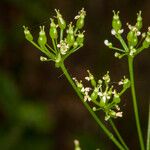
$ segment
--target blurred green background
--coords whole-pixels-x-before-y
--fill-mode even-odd
[[[25,40],[22,25],[29,26],[33,34],[37,35],[39,31],[39,25],[49,26],[49,18],[54,15],[54,9],[58,8],[69,23],[83,6],[87,12],[85,28],[86,34],[85,46],[67,60],[66,65],[72,76],[75,76],[79,79],[83,79],[86,75],[86,70],[89,69],[98,79],[109,70],[112,77],[113,81],[118,81],[123,76],[128,74],[126,59],[119,60],[113,57],[113,52],[104,46],[103,42],[106,38],[118,44],[112,37],[110,33],[111,27],[112,10],[120,10],[121,14],[121,18],[125,29],[127,29],[126,24],[127,20],[130,24],[135,24],[136,18],[136,14],[139,10],[143,10],[144,25],[143,30],[147,30],[148,25],[150,25],[150,0],[31,0],[1,0],[0,5],[0,150],[72,150],[74,146],[73,143],[74,138],[80,140],[81,146],[83,150],[94,150],[99,147],[102,150],[117,150],[112,143],[99,128],[82,104],[63,75],[60,70],[55,68],[53,63],[43,63],[39,61],[41,53],[37,50]],[[150,55],[149,50],[145,50],[141,55],[136,58],[135,67],[137,92],[141,121],[145,140],[146,135],[148,102],[150,98],[150,92],[149,88],[150,78]],[[121,108],[124,113],[124,117],[115,121],[121,133],[132,150],[134,149],[138,150],[138,143],[132,107],[132,103],[129,90],[122,100]],[[99,115],[103,120],[103,113]]]

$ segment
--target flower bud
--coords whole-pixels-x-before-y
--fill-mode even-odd
[[[130,87],[131,84],[129,79],[125,78],[124,77],[123,84],[123,88],[127,88],[126,89]]]
[[[38,39],[38,43],[42,48],[47,42],[47,40],[46,35],[44,30],[44,26],[40,26],[39,38]]]
[[[116,112],[112,110],[109,112],[110,117],[116,117]]]
[[[84,36],[83,32],[84,34],[84,30],[82,33],[79,33],[77,38],[76,41],[78,44],[78,45],[82,46],[84,41]]]
[[[150,45],[150,35],[147,34],[146,38],[145,39],[142,44],[142,45],[144,48],[148,48]]]
[[[28,27],[23,26],[24,30],[25,38],[29,41],[33,41],[33,37],[29,30],[28,31]]]
[[[136,25],[135,25],[138,30],[140,30],[142,27],[142,21],[141,12],[140,10],[138,14],[137,12],[137,20]]]
[[[53,39],[57,39],[58,37],[57,28],[56,24],[55,24],[53,19],[51,17],[50,19],[51,21],[49,33],[51,38]]]
[[[121,29],[122,25],[122,24],[119,17],[119,10],[117,13],[114,11],[113,10],[114,15],[113,16],[112,25],[113,29],[117,32]]]
[[[58,20],[58,24],[60,28],[60,29],[64,30],[66,27],[66,23],[64,19],[63,19],[61,14],[60,14],[59,10],[57,10],[55,9],[57,16],[56,16]]]
[[[47,61],[48,59],[46,57],[40,56],[40,61]]]

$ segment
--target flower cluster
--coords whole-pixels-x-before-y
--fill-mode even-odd
[[[104,44],[109,47],[109,48],[114,50],[117,51],[114,55],[115,57],[120,58],[121,58],[126,55],[129,56],[133,57],[139,53],[144,49],[148,48],[150,45],[150,27],[148,27],[148,31],[145,33],[144,31],[142,34],[141,30],[143,25],[142,20],[141,12],[140,10],[138,14],[137,12],[137,20],[135,24],[133,26],[128,23],[127,24],[129,31],[126,37],[127,37],[127,43],[124,41],[121,35],[123,33],[124,29],[122,29],[122,24],[119,15],[119,10],[117,13],[114,11],[113,10],[114,15],[113,16],[112,23],[112,27],[111,34],[117,38],[120,42],[123,47],[124,48],[118,48],[114,47],[112,43],[107,40],[104,41]]]
[[[71,54],[83,46],[84,38],[84,31],[81,31],[84,25],[84,21],[86,14],[86,13],[83,7],[82,10],[79,11],[78,14],[75,18],[75,26],[71,21],[68,26],[67,24],[66,26],[66,22],[60,12],[60,11],[55,9],[56,15],[54,18],[50,18],[50,25],[49,32],[49,36],[52,42],[52,46],[49,46],[48,42],[47,41],[47,36],[45,32],[45,28],[44,26],[40,26],[40,30],[38,39],[38,43],[34,42],[34,39],[31,33],[28,28],[28,27],[23,26],[24,30],[25,38],[32,44],[37,48],[43,53],[47,56],[45,57],[41,56],[40,59],[42,61],[54,61],[57,68],[58,67],[59,67],[61,62],[62,62]]]
[[[117,92],[117,91],[111,83],[110,77],[108,71],[99,81],[98,79],[97,83],[94,77],[90,72],[91,71],[87,70],[88,74],[88,76],[84,79],[91,83],[91,86],[93,87],[84,87],[82,80],[79,81],[75,78],[72,79],[75,81],[76,85],[83,96],[85,102],[87,101],[92,102],[93,106],[93,111],[103,110],[105,114],[105,120],[107,120],[112,117],[113,118],[122,117],[122,113],[120,110],[119,106],[118,106],[121,101],[120,95],[121,96],[126,90],[126,89],[130,87],[130,81],[126,78],[124,77],[120,82],[119,80],[118,85],[122,85],[123,86],[121,91],[119,92]]]

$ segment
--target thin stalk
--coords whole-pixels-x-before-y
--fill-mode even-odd
[[[126,52],[122,49],[114,47],[110,47],[110,49],[117,50],[115,51]]]
[[[119,40],[126,52],[130,51],[129,50],[128,47],[120,34],[117,34],[116,38]]]
[[[118,149],[122,150],[126,150],[124,148],[113,135],[100,120],[90,107],[88,104],[89,103],[84,102],[83,97],[73,81],[68,72],[63,62],[62,62],[60,66],[61,68],[61,69],[69,82],[79,97],[86,108],[90,113],[95,120],[105,133],[113,142],[118,148]]]
[[[57,52],[57,49],[56,44],[54,39],[52,39],[52,43],[55,51]]]
[[[55,55],[56,53],[57,52],[53,49],[46,43],[46,45]]]
[[[131,87],[131,91],[133,103],[134,112],[136,124],[138,135],[140,144],[141,150],[145,150],[143,138],[141,129],[139,116],[137,102],[135,90],[134,79],[133,64],[133,57],[129,56],[128,57],[128,61],[129,71],[130,77]]]
[[[60,32],[60,41],[63,40],[63,31],[65,31],[61,29]]]
[[[120,134],[112,119],[109,119],[110,124],[112,127],[117,136],[121,143],[124,147],[126,150],[129,150],[128,146],[126,144]]]
[[[147,150],[150,150],[150,102],[149,104],[149,110],[148,119],[148,123],[147,136]]]

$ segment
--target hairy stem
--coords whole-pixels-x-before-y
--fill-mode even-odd
[[[90,113],[95,120],[105,133],[113,142],[118,148],[118,149],[122,150],[126,150],[124,148],[113,135],[100,120],[95,113],[94,111],[93,113],[93,111],[88,104],[89,103],[84,102],[83,97],[73,81],[68,72],[63,62],[62,61],[61,66],[60,64],[61,69],[69,82],[79,97],[86,108]]]
[[[136,124],[138,135],[140,144],[141,150],[145,150],[144,145],[144,143],[141,129],[139,116],[137,102],[135,90],[134,79],[133,64],[133,57],[129,56],[128,57],[128,61],[129,71],[130,77],[131,87],[131,91],[133,103],[134,112]]]

